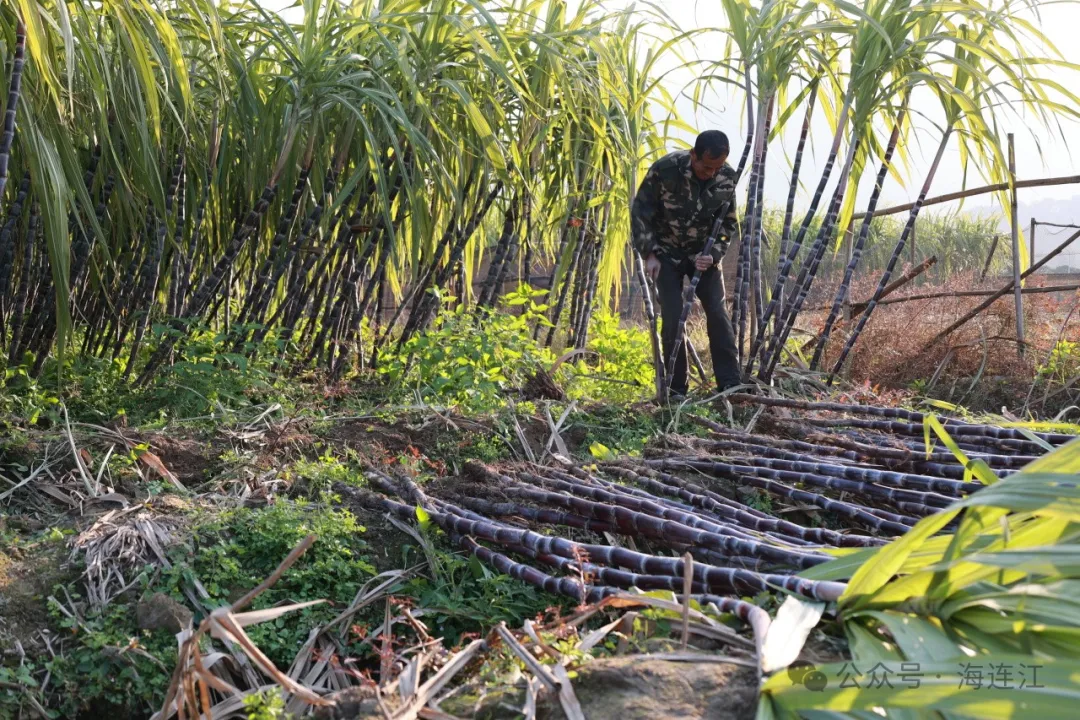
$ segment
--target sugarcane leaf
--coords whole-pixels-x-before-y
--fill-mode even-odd
[[[245,627],[270,621],[278,618],[290,612],[326,602],[327,601],[322,599],[304,602],[238,613],[232,615],[234,622],[241,627]]]
[[[959,501],[953,507],[991,506],[1009,509],[1013,512],[1029,512],[1060,517],[1075,521],[1080,520],[1080,494],[1075,475],[1068,474],[1037,472],[1027,469],[1011,476],[1005,480]],[[1036,461],[1029,468],[1040,462]]]
[[[878,591],[870,602],[876,605],[888,605],[928,596],[936,602],[941,602],[958,590],[965,588],[996,573],[1000,564],[989,563],[984,559],[1000,554],[1006,546],[1016,547],[1035,546],[1063,537],[1071,525],[1063,519],[1054,518],[1039,523],[1027,524],[1008,536],[995,534],[992,540],[977,550],[952,560],[944,560],[905,577],[899,579]],[[1017,572],[1016,577],[1022,577],[1023,572]],[[1033,567],[1029,572],[1037,572]]]
[[[955,712],[963,716],[1005,720],[1009,718],[1069,716],[1080,696],[1080,662],[1059,659],[1036,660],[1026,655],[1000,655],[983,661],[960,655],[954,661],[906,663],[899,661],[881,661],[872,668],[861,668],[848,662],[817,667],[824,679],[810,688],[807,682],[795,683],[789,671],[773,675],[761,689],[780,707],[790,712],[820,709],[838,711],[877,710],[889,713],[897,709]],[[998,686],[990,688],[990,676],[996,680]]]
[[[814,567],[800,570],[798,575],[809,580],[837,580],[849,578],[872,557],[877,553],[878,548],[861,548]]]
[[[931,414],[926,414],[924,418],[924,434],[928,434],[931,429],[965,467],[965,478],[972,474],[987,486],[997,483],[999,479],[982,459],[969,459],[939,420]],[[929,453],[929,444],[927,446]]]
[[[960,648],[942,629],[940,622],[933,618],[920,617],[914,614],[894,611],[867,611],[856,615],[872,618],[886,628],[902,654],[903,658],[909,660],[931,660],[944,657],[958,657],[964,654]]]
[[[851,604],[856,609],[884,586],[901,567],[906,559],[926,540],[951,521],[959,511],[954,509],[942,511],[922,519],[905,535],[892,543],[879,549],[876,555],[856,571],[839,601],[841,605]]]

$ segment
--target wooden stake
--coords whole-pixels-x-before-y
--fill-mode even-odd
[[[1011,189],[1010,196],[1011,228],[1013,255],[1013,275],[1017,338],[1018,339],[1017,348],[1018,354],[1023,358],[1025,341],[1021,277],[1021,268],[1019,256],[1020,247],[1017,211],[1018,207],[1016,183],[1016,175],[1014,145],[1014,133],[1008,133],[1008,146],[1010,185]]]
[[[1029,255],[1029,263],[1034,263],[1035,261],[1036,246],[1035,241],[1036,226],[1037,222],[1033,216],[1030,221],[1030,229],[1029,242],[1030,246]]]
[[[993,236],[993,240],[980,276],[980,282],[984,281],[987,273],[992,261],[994,253],[1000,238],[1000,233],[998,233]]]
[[[684,569],[684,583],[681,644],[681,649],[685,651],[688,647],[689,627],[689,617],[693,575],[693,558],[689,551],[683,555]]]
[[[924,351],[965,324],[1014,288],[1014,281],[1011,281],[993,294],[985,301],[938,334],[922,347]],[[1045,256],[1037,263],[1032,265],[1019,277],[1022,280],[1040,269],[1080,237],[1080,230],[1065,240],[1057,247]]]

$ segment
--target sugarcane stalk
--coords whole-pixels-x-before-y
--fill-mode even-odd
[[[591,219],[592,209],[588,208],[585,212],[578,238],[573,254],[563,273],[563,279],[558,299],[551,313],[551,325],[545,341],[545,347],[551,347],[570,286],[575,276],[585,244],[587,229]],[[550,289],[554,291],[554,284]]]
[[[943,425],[949,434],[960,441],[962,447],[965,442],[972,446],[998,447],[1009,450],[1022,451],[1033,454],[1042,454],[1046,450],[1041,445],[1028,439],[1015,428],[1000,428],[982,425],[964,425],[948,422]],[[867,429],[917,438],[922,438],[924,434],[924,425],[895,421],[850,418],[834,419],[808,418],[803,420],[806,424],[827,427],[849,427]],[[1066,442],[1076,436],[1044,433],[1052,439],[1040,438],[1050,442]]]
[[[26,31],[22,18],[17,18],[16,23],[15,39],[11,75],[9,81],[9,89],[5,111],[3,130],[0,140],[0,199],[3,196],[8,178],[10,155],[16,127],[16,119],[21,90],[21,83],[25,60],[25,53]]]
[[[909,505],[916,512],[947,507],[953,502],[953,498],[931,492],[903,489],[878,485],[868,481],[836,477],[807,470],[798,470],[745,463],[741,461],[724,462],[717,458],[698,459],[680,458],[666,458],[644,461],[650,466],[654,463],[662,469],[682,468],[714,473],[738,474],[742,473],[770,479],[811,485],[839,492],[848,492],[867,497],[887,500],[902,509]],[[764,461],[783,466],[783,461]]]
[[[776,312],[784,307],[781,303],[788,280],[791,269],[801,249],[803,241],[816,214],[818,206],[824,194],[839,152],[847,117],[851,107],[851,98],[848,94],[839,114],[837,126],[829,153],[817,188],[794,240],[788,251],[787,256],[782,258],[777,278],[768,304],[759,320],[758,332],[751,347],[748,359],[750,364],[748,372],[752,372],[758,353],[762,352],[764,357],[764,345],[770,320]]]
[[[585,287],[580,309],[578,324],[573,334],[574,346],[578,349],[583,349],[587,346],[589,326],[593,311],[593,306],[599,275],[599,268],[603,250],[599,236],[592,244],[591,260],[588,267],[588,272],[583,276]]]
[[[482,307],[489,307],[494,304],[496,293],[496,279],[503,266],[508,261],[509,248],[515,227],[518,199],[516,198],[510,204],[504,215],[502,230],[496,245],[496,250],[483,284],[477,304]]]
[[[506,502],[496,502],[464,496],[455,497],[455,503],[472,511],[490,516],[500,516],[506,518],[519,517],[528,521],[548,525],[562,525],[600,534],[621,532],[615,525],[576,514],[541,508],[537,508]]]
[[[21,343],[28,295],[33,280],[31,276],[31,268],[40,211],[38,203],[33,201],[24,242],[23,251],[23,259],[19,285],[12,316],[12,331],[8,367],[15,367],[19,365],[18,349]]]
[[[616,568],[611,568],[585,561],[577,561],[555,555],[542,553],[522,545],[508,545],[507,549],[519,555],[525,556],[556,568],[567,574],[590,578],[593,583],[598,582],[617,588],[636,588],[643,591],[664,590],[681,591],[683,587],[683,580],[669,575],[652,575],[642,574]],[[693,592],[700,594],[706,592],[706,586],[699,582],[692,582]]]
[[[517,262],[520,249],[519,233],[515,232],[514,236],[511,238],[511,242],[507,257],[502,266],[496,279],[491,299],[491,305],[493,306],[498,302],[502,295],[502,290],[506,282],[510,270]],[[458,266],[462,268],[462,280],[463,288],[462,297],[465,298],[464,275],[464,264],[460,262]]]
[[[186,253],[183,241],[186,223],[186,205],[187,199],[186,190],[187,186],[186,173],[181,173],[176,194],[176,212],[173,238],[172,265],[169,280],[169,296],[166,313],[170,317],[175,317],[179,315],[182,303],[181,292],[183,288],[184,271],[190,261],[185,257]]]
[[[15,241],[15,235],[30,189],[30,173],[26,171],[18,188],[15,199],[10,209],[0,232],[0,300],[6,300],[10,285],[14,263]]]
[[[880,279],[875,293],[860,316],[855,328],[849,337],[828,378],[828,383],[831,384],[833,376],[839,371],[864,328],[877,303],[883,296],[891,274],[901,256],[908,237],[914,232],[915,222],[926,198],[952,131],[951,126],[943,135],[933,162],[914,205],[911,209],[908,220],[894,249],[887,266]]]
[[[694,545],[729,554],[757,557],[799,568],[811,567],[827,560],[823,555],[806,554],[752,540],[747,534],[656,503],[624,495],[618,495],[598,488],[578,487],[574,493],[600,499],[604,502],[595,502],[581,497],[511,486],[502,488],[511,497],[517,496],[569,509],[579,514],[613,524],[627,533],[685,545]],[[541,482],[566,489],[567,482],[560,485],[549,478],[541,480],[537,478],[531,482]],[[631,508],[648,509],[644,513]]]
[[[817,97],[817,79],[811,83],[806,112],[804,116],[793,164],[781,236],[778,258],[777,276],[780,277],[788,251],[788,247],[791,237],[795,200],[799,186],[798,182],[803,156]],[[778,290],[774,287],[774,292],[778,294],[779,305],[783,305],[784,286],[779,286]]]
[[[126,383],[129,379],[138,355],[139,347],[148,324],[152,312],[160,274],[160,263],[164,248],[164,243],[168,228],[164,220],[159,223],[155,234],[156,240],[153,253],[146,269],[146,276],[144,280],[143,300],[145,305],[144,314],[136,321],[128,362],[125,368],[123,378]]]
[[[742,403],[811,411],[822,411],[846,414],[858,414],[909,421],[913,423],[922,423],[926,414],[898,407],[880,407],[856,404],[801,400],[789,398],[760,396],[741,393],[729,395],[729,400],[734,403]],[[1004,428],[991,425],[971,423],[953,418],[938,418],[951,434],[970,435],[1009,440],[1028,440],[1028,432],[1033,434],[1040,439],[1051,444],[1061,444],[1074,439],[1075,435],[1036,431],[1021,431],[1015,428]],[[887,432],[896,432],[900,425],[875,427],[870,429],[881,429]],[[920,424],[918,435],[922,434]],[[841,425],[846,422],[841,418]]]
[[[643,461],[646,467],[673,470],[693,470],[716,476],[737,480],[781,496],[816,505],[828,511],[867,523],[874,529],[880,531],[886,529],[881,524],[881,519],[875,516],[873,521],[867,520],[868,508],[861,508],[854,504],[827,498],[817,493],[800,491],[783,483],[787,481],[894,502],[895,507],[921,515],[929,514],[935,509],[913,499],[899,500],[910,492],[870,486],[855,482],[805,473],[787,472],[714,461],[702,461],[687,459],[656,459]],[[906,532],[897,525],[902,523],[897,516],[892,522],[899,524],[892,527],[893,531]]]
[[[767,383],[781,356],[783,348],[809,292],[826,249],[828,236],[840,211],[858,142],[853,138],[842,172],[833,195],[832,201],[823,221],[814,244],[811,248],[796,283],[796,292],[787,309],[779,317],[777,323],[778,329],[774,336],[771,348],[766,357],[762,360],[760,378]]]
[[[521,545],[543,554],[551,554],[574,560],[588,556],[592,562],[631,569],[639,573],[682,577],[683,560],[674,558],[648,555],[625,548],[574,542],[563,538],[542,535],[528,530],[506,526],[490,521],[475,520],[456,514],[448,503],[440,511],[430,504],[427,509],[432,520],[447,533],[473,537],[503,545]],[[710,588],[733,589],[748,592],[761,592],[778,588],[814,599],[829,601],[838,598],[846,586],[840,583],[808,580],[794,576],[755,572],[732,568],[720,568],[701,563],[694,563],[693,578]],[[352,497],[369,506],[374,506],[409,520],[416,518],[414,506],[395,502],[379,495],[340,483],[334,483],[334,491],[344,496]]]
[[[377,288],[379,288],[385,280],[386,269],[389,264],[389,258],[393,234],[389,229],[384,227],[381,232],[382,238],[380,254],[376,261],[376,269],[366,286],[363,297],[360,301],[353,315],[350,326],[345,338],[346,343],[351,342],[355,338],[359,337],[362,321]],[[345,366],[345,357],[343,353],[339,362],[330,364],[331,372],[334,379],[340,378]],[[405,209],[403,205],[399,210],[395,225],[400,227],[404,219]],[[357,353],[361,361],[363,352],[359,347]]]
[[[193,317],[202,315],[218,294],[227,274],[231,273],[236,260],[249,237],[257,231],[263,217],[277,193],[279,180],[283,172],[299,127],[293,123],[288,130],[276,165],[258,200],[237,226],[225,251],[189,302],[184,312],[185,316]],[[178,333],[165,336],[136,380],[136,386],[145,386],[182,336],[186,338],[190,328],[174,320],[171,327]]]
[[[667,482],[645,476],[629,468],[614,464],[604,466],[605,471],[611,472],[657,493],[674,494],[694,506],[720,517],[759,531],[775,533],[817,543],[823,543],[839,547],[862,547],[878,545],[882,541],[872,537],[856,535],[847,535],[825,528],[808,528],[792,522],[773,517],[759,517],[717,501],[712,492],[701,486],[669,476]]]
[[[740,308],[738,326],[738,347],[741,354],[744,345],[746,329],[751,311],[750,304],[750,294],[756,292],[754,288],[754,280],[761,281],[754,274],[755,265],[760,267],[760,215],[763,209],[757,204],[764,180],[765,151],[772,112],[774,94],[770,94],[768,101],[764,97],[759,100],[759,110],[758,127],[755,133],[754,158],[748,192],[746,213],[747,221],[742,244],[746,246],[746,252],[741,254],[743,271],[738,295]]]
[[[703,449],[710,453],[720,451],[726,455],[739,456],[756,455],[787,460],[817,462],[821,460],[823,455],[831,459],[863,464],[871,463],[878,464],[884,459],[889,465],[886,469],[895,471],[902,467],[907,467],[919,474],[948,479],[963,479],[966,470],[959,464],[948,465],[938,462],[920,461],[914,453],[898,453],[906,458],[900,462],[886,456],[836,447],[815,445],[798,441],[771,441],[763,436],[751,436],[747,439],[729,440],[685,438],[684,442],[693,447]],[[863,446],[873,450],[879,449],[872,446]]]
[[[900,136],[901,130],[906,117],[906,103],[898,113],[884,153],[877,177],[862,220],[859,233],[852,248],[851,257],[847,265],[831,309],[821,332],[810,365],[810,370],[816,370],[820,362],[835,322],[840,314],[842,306],[848,295],[855,270],[861,258],[863,250],[870,232],[870,228],[886,177],[891,166],[891,160]]]
[[[145,270],[146,278],[143,292],[144,312],[136,324],[128,361],[125,367],[123,378],[127,382],[136,361],[140,344],[148,326],[158,288],[160,276],[160,267],[164,252],[165,239],[168,232],[168,218],[176,199],[185,162],[184,150],[181,148],[170,180],[165,199],[165,217],[159,221],[155,235],[156,241],[153,254]]]
[[[646,316],[649,322],[650,342],[652,348],[657,400],[662,400],[666,395],[664,383],[666,376],[658,328],[656,309],[654,304],[652,283],[645,273],[643,258],[636,250],[631,250],[635,267],[635,271],[641,290]]]
[[[455,241],[451,246],[447,262],[434,276],[434,287],[445,287],[453,269],[461,260],[469,240],[483,221],[494,202],[503,190],[503,183],[500,179],[494,185],[475,211],[467,224],[456,233]],[[434,294],[426,292],[427,288],[418,298],[418,304],[414,315],[411,315],[398,344],[399,350],[414,333],[426,328],[436,314],[438,301]],[[435,256],[434,261],[438,262],[439,258]]]
[[[87,263],[94,235],[89,236],[77,222],[73,211],[69,216],[69,227],[72,227],[74,237],[72,243],[72,262],[69,275],[69,286],[73,305],[76,304]],[[84,182],[88,191],[91,191],[102,151],[101,146],[98,142],[92,150],[89,165],[84,177]]]
[[[258,272],[255,283],[251,287],[237,316],[239,325],[244,325],[253,321],[254,314],[264,303],[263,298],[272,294],[273,288],[270,284],[271,273],[280,276],[285,257],[285,247],[293,224],[306,191],[313,158],[313,143],[308,149],[301,169],[297,177],[293,192],[285,209],[280,218],[268,252]],[[241,331],[236,344],[237,351],[241,348],[247,336],[246,331]],[[310,142],[314,142],[314,134]]]

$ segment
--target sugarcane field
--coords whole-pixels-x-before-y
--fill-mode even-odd
[[[789,718],[1075,718],[1080,677],[1080,177],[1070,149],[1080,142],[1080,0],[2,0],[0,21],[0,720],[466,720],[785,720]]]

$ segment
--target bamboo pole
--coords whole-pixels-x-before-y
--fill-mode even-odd
[[[946,194],[926,199],[922,204],[924,206],[938,204],[993,192],[1009,191],[1011,183],[1005,182]],[[1080,175],[1053,177],[1018,181],[1014,184],[1017,189],[1054,186],[1069,184],[1080,184]],[[915,203],[908,203],[874,211],[874,216],[877,217],[900,213],[911,209]],[[853,216],[854,219],[861,219],[865,213],[858,213]]]
[[[961,291],[919,294],[888,299],[879,301],[878,306],[920,300],[949,298],[962,297],[983,297],[992,295],[997,291],[981,290],[973,290],[971,291]],[[1042,286],[1021,288],[1020,292],[1024,294],[1042,294],[1058,292],[1067,292],[1080,290],[1080,284]]]
[[[895,281],[886,286],[881,295],[878,304],[886,304],[884,298],[911,282],[927,270],[937,262],[936,255],[926,259],[920,264],[910,269]],[[870,300],[854,303],[851,307],[851,312],[855,314],[861,314],[866,308]],[[895,299],[896,303],[901,299]]]
[[[941,339],[947,336],[966,323],[1012,289],[1017,281],[1013,280],[996,292],[985,301],[934,337],[923,347],[924,351]],[[1032,265],[1018,278],[1022,280],[1038,270],[1063,251],[1067,246],[1080,237],[1080,231],[1072,235],[1038,262]]]
[[[1010,207],[1011,231],[1013,254],[1013,286],[1016,317],[1017,342],[1017,351],[1019,356],[1023,358],[1025,342],[1020,260],[1019,256],[1020,248],[1017,209],[1017,192],[1015,182],[1015,164],[1014,137],[1013,133],[1008,133],[1008,156],[1011,191],[1010,192]]]

